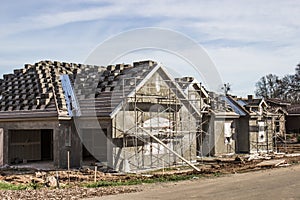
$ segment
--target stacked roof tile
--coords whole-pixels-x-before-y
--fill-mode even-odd
[[[95,100],[95,104],[98,114],[103,115],[108,115],[113,109],[117,105],[121,102],[121,98],[129,93],[152,69],[155,64],[152,61],[136,63],[134,67],[122,64],[118,65],[111,65],[107,67],[102,67],[91,65],[86,65],[61,62],[42,61],[31,65],[27,63],[23,69],[14,70],[14,74],[6,74],[0,81],[0,118],[36,117],[53,116],[57,116],[61,115],[68,116],[68,111],[66,103],[67,98],[61,82],[61,75],[68,75],[73,85],[82,110],[88,112],[89,109],[95,109],[90,107],[90,100]],[[134,80],[131,78],[138,77]],[[10,114],[14,111],[14,115]]]
[[[27,63],[23,69],[14,70],[14,74],[7,74],[3,76],[3,79],[0,79],[0,90],[1,94],[0,103],[0,117],[11,112],[19,113],[22,117],[29,114],[35,115],[38,111],[41,114],[53,115],[57,114],[57,107],[63,110],[65,101],[64,102],[63,92],[59,84],[59,74],[71,74],[75,72],[79,65],[47,61],[42,61],[31,65]],[[57,106],[54,102],[57,101]]]

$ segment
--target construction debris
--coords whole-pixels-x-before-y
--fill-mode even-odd
[[[0,196],[4,199],[12,199],[16,198],[21,199],[48,199],[80,199],[84,198],[129,192],[133,192],[141,190],[141,187],[136,186],[126,187],[122,186],[114,187],[86,188],[83,184],[94,183],[95,171],[88,168],[84,168],[79,170],[61,171],[34,171],[34,169],[23,169],[18,171],[14,168],[10,168],[0,170],[0,182],[5,183],[10,183],[16,185],[30,185],[35,186],[39,185],[43,187],[39,189],[34,189],[19,191],[14,191],[0,190]],[[214,176],[217,174],[228,174],[253,171],[267,168],[284,167],[293,164],[300,163],[300,155],[296,156],[289,156],[282,159],[282,155],[275,155],[259,155],[243,156],[241,155],[230,158],[208,158],[204,159],[196,165],[200,172],[193,170],[187,166],[185,167],[177,167],[155,171],[153,172],[149,171],[144,174],[128,174],[104,173],[100,171],[96,171],[96,181],[113,182],[121,182],[143,180],[149,180],[162,177],[177,175],[192,175],[190,179],[198,179],[200,174],[207,177]],[[266,160],[270,157],[274,158],[271,160]],[[13,173],[17,171],[17,175]]]
[[[282,164],[286,164],[286,160],[267,160],[269,161],[264,161],[260,163],[259,163],[255,166],[260,167],[276,167]]]
[[[250,156],[249,154],[248,161],[257,160],[270,160],[272,157],[266,154],[264,155],[255,154],[251,154]]]

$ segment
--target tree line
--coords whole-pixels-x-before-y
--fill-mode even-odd
[[[286,75],[281,78],[274,74],[269,74],[260,78],[260,79],[256,84],[256,88],[255,93],[257,97],[270,98],[276,98],[294,103],[300,103],[300,62],[295,69],[295,74],[290,75]]]

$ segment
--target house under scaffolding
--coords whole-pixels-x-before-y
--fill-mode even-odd
[[[198,139],[202,134],[202,118],[203,114],[199,108],[204,106],[206,101],[201,95],[202,88],[196,88],[194,83],[187,81],[187,89],[183,90],[181,83],[186,80],[175,81],[161,68],[148,79],[139,80],[139,77],[131,77],[130,80],[123,79],[123,87],[127,81],[135,87],[133,94],[124,97],[122,106],[113,121],[113,129],[112,136],[115,146],[113,150],[114,163],[113,166],[120,171],[132,171],[146,169],[167,167],[188,161],[189,164],[194,161],[199,154]],[[145,81],[141,88],[138,83]],[[193,95],[191,100],[191,94],[197,92],[197,95]],[[188,86],[192,86],[190,91]],[[127,93],[124,90],[123,94]]]
[[[208,96],[205,90],[201,85],[191,78],[173,79],[161,65],[151,61],[136,62],[131,65],[120,64],[103,67],[99,66],[47,61],[43,61],[30,65],[25,65],[25,69],[15,70],[13,74],[4,76],[0,81],[0,89],[2,97],[0,101],[1,106],[0,115],[0,143],[4,144],[0,152],[0,165],[11,164],[19,162],[37,162],[43,160],[52,161],[54,166],[61,168],[82,166],[82,161],[91,156],[103,164],[117,171],[133,171],[165,167],[185,163],[198,170],[192,163],[199,156],[206,156],[203,152],[203,147],[210,143],[207,128]]]

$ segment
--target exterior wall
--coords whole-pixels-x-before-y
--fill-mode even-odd
[[[217,118],[214,122],[214,127],[213,125],[214,131],[214,140],[215,148],[214,146],[215,151],[215,155],[218,155],[231,153],[235,153],[235,142],[234,134],[232,131],[232,135],[229,139],[231,140],[229,141],[228,142],[225,136],[225,125],[226,123],[230,124],[234,121],[230,119],[221,119]]]
[[[67,168],[68,166],[68,152],[69,150],[70,160],[70,167],[80,167],[81,165],[82,160],[81,156],[82,150],[80,138],[79,138],[75,127],[72,120],[61,120],[58,125],[58,129],[55,131],[58,132],[59,137],[54,137],[54,141],[53,142],[56,147],[53,154],[57,154],[58,160],[55,160],[55,165],[59,167],[60,168]]]
[[[222,117],[216,117],[214,114],[209,120],[209,127],[204,127],[203,131],[208,130],[207,134],[205,137],[201,148],[203,148],[203,156],[216,156],[224,154],[236,153],[237,140],[237,136],[236,119],[227,118],[225,119]],[[225,127],[229,125],[231,127]]]
[[[249,153],[250,149],[249,132],[249,117],[241,117],[235,121],[238,123],[236,123],[237,127],[236,134],[237,141],[236,143],[237,149],[237,153]]]
[[[178,119],[180,119],[181,120],[177,122],[177,129],[178,133],[177,134],[182,136],[182,138],[177,142],[180,142],[176,145],[174,145],[174,150],[179,154],[188,160],[192,161],[196,159],[197,153],[197,134],[199,133],[199,129],[198,127],[201,122],[197,122],[195,118],[191,116],[191,111],[184,107],[181,108],[178,114]],[[180,161],[178,158],[176,160]]]
[[[205,104],[204,100],[206,100],[200,96],[201,92],[200,90],[197,90],[193,88],[192,84],[188,87],[188,91],[186,91],[189,101],[199,110],[201,110],[201,109]]]
[[[113,142],[111,138],[112,132],[112,126],[111,119],[108,118],[104,119],[85,118],[81,118],[76,120],[76,128],[81,139],[80,147],[81,151],[79,155],[78,155],[82,160],[82,145],[86,146],[85,147],[90,153],[96,159],[104,164],[108,165],[108,167],[112,167],[112,152]]]
[[[203,122],[207,122],[202,124],[202,136],[201,134],[198,138],[198,146],[197,148],[199,152],[198,156],[209,156],[214,155],[214,138],[213,129],[209,127],[213,127],[214,119],[211,119],[211,116],[207,115],[204,115],[202,119]]]
[[[134,128],[133,128],[135,124],[135,120],[134,115],[132,111],[120,111],[112,121],[112,140],[114,144],[112,154],[112,168],[118,171],[129,171],[130,169],[129,162],[133,161],[134,163],[133,159],[138,159],[137,162],[141,162],[139,160],[140,157],[138,156],[135,158],[134,155],[134,147],[130,147],[132,144],[126,144],[126,141],[123,136],[124,132],[126,132],[129,134],[133,134],[135,130]],[[128,146],[128,147],[124,147],[124,146]],[[131,142],[132,143],[132,139]]]
[[[0,126],[3,130],[3,163],[0,164],[10,164],[9,155],[10,155],[9,150],[9,130],[32,130],[49,129],[53,130],[53,163],[55,167],[62,168],[67,168],[67,150],[71,151],[70,152],[70,167],[80,167],[80,160],[78,160],[78,147],[79,141],[76,132],[72,128],[70,129],[71,143],[70,147],[65,147],[65,142],[66,134],[64,130],[66,127],[70,127],[72,126],[69,120],[68,121],[60,122],[54,119],[45,120],[28,120],[11,122],[0,122]]]

